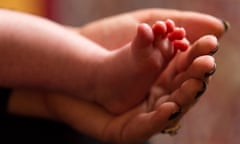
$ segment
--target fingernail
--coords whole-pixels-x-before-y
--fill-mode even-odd
[[[225,32],[227,32],[230,28],[230,23],[228,21],[221,19],[222,23],[223,23]]]
[[[216,72],[216,63],[215,63],[211,71],[210,71],[206,73],[205,73],[204,77],[205,75],[205,78],[207,78],[212,75]]]
[[[203,95],[203,94],[206,90],[207,86],[206,82],[201,83],[203,84],[202,89],[198,92],[197,93],[195,97],[195,99],[197,99],[201,96]]]
[[[180,110],[172,114],[168,119],[170,121],[175,119],[179,116],[180,116],[182,112],[181,113],[181,108]]]
[[[218,50],[219,48],[219,44],[218,44],[215,49],[210,52],[209,55],[211,55],[211,56],[215,54]]]

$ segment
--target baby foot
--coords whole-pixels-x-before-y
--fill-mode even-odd
[[[121,113],[126,111],[138,104],[145,99],[151,87],[159,75],[167,65],[168,63],[177,52],[179,50],[183,51],[187,49],[189,45],[188,41],[185,38],[185,31],[183,28],[179,28],[175,26],[173,21],[168,20],[164,22],[162,21],[157,22],[151,27],[146,24],[141,24],[138,26],[137,33],[134,40],[130,43],[123,47],[117,50],[110,52],[99,69],[101,69],[100,73],[97,77],[97,87],[95,100],[109,111],[113,113]]]

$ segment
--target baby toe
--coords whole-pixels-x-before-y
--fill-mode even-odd
[[[167,36],[167,27],[165,23],[166,22],[161,21],[157,21],[152,27],[153,32],[155,37],[155,39],[164,38]]]
[[[190,45],[189,41],[187,39],[183,39],[181,40],[177,40],[173,41],[174,53],[177,53],[178,50],[182,51],[186,51]]]
[[[175,22],[173,20],[169,19],[165,21],[165,22],[167,29],[167,33],[173,32],[175,28]]]
[[[185,38],[186,34],[186,32],[184,28],[181,28],[177,27],[172,31],[174,32],[169,33],[168,36],[167,36],[170,41],[179,40],[180,40],[184,38]]]

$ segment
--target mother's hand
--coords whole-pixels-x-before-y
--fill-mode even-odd
[[[160,20],[170,19],[174,20],[177,26],[181,26],[186,29],[187,35],[188,40],[192,43],[201,37],[208,34],[215,35],[218,39],[222,36],[224,32],[228,30],[228,26],[226,22],[212,16],[195,12],[182,11],[165,9],[145,9],[118,15],[93,22],[84,26],[80,28],[72,28],[76,31],[108,49],[116,49],[127,43],[132,40],[136,32],[136,28],[139,23],[144,23],[153,24],[155,21]],[[210,56],[202,56],[206,54],[200,54],[194,58],[193,57],[191,61],[187,61],[187,67],[182,73],[188,73],[192,72],[196,74],[196,68],[201,67],[205,67],[206,73],[212,69],[214,64],[214,58]],[[181,115],[178,119],[186,112],[190,109],[190,107],[197,102],[192,100],[193,96],[190,94],[189,96],[185,95],[180,96],[166,99],[163,101],[171,101],[176,103],[186,105]],[[156,85],[154,85],[150,95],[154,95],[154,97],[163,97],[163,95],[159,93],[158,89],[160,89],[158,83],[161,83],[162,86],[166,79],[166,72],[168,75],[171,70],[171,66],[165,69],[165,74],[160,75],[160,77]],[[187,85],[190,83],[194,83],[194,85],[199,85],[199,77],[193,76],[195,75],[184,77],[180,72],[179,75],[175,75],[174,77],[178,77],[176,81],[181,81],[178,79],[182,79],[180,84],[175,84],[179,86],[184,83]],[[200,79],[204,82],[209,82],[209,78],[207,77]],[[179,59],[185,59],[186,54],[184,54],[179,56]],[[170,127],[176,124],[177,120],[174,122],[168,127]],[[195,53],[199,53],[202,50],[198,49],[199,50],[191,50],[194,51],[198,51]],[[176,58],[172,63],[177,63],[178,61]],[[161,125],[166,127],[166,123]],[[216,49],[212,48],[214,53]],[[170,80],[167,80],[169,84]],[[203,71],[198,74],[203,73]],[[208,53],[211,54],[211,51]]]
[[[152,88],[148,97],[141,103],[127,112],[120,115],[114,115],[108,112],[104,109],[96,104],[82,101],[76,98],[55,94],[46,97],[46,102],[48,110],[53,117],[66,123],[81,132],[106,142],[115,143],[133,143],[142,142],[154,135],[166,129],[173,127],[198,99],[204,92],[206,88],[206,82],[215,69],[214,57],[207,55],[216,50],[217,40],[214,36],[205,36],[197,40],[185,53],[178,53],[170,63],[164,72],[160,74],[159,79]]]
[[[83,133],[107,142],[114,143],[132,143],[143,142],[153,135],[165,129],[174,126],[184,113],[188,111],[192,105],[196,103],[198,97],[203,93],[206,88],[205,82],[208,81],[208,77],[214,69],[214,57],[205,55],[209,54],[215,50],[216,42],[212,37],[209,39],[215,43],[211,47],[207,46],[208,49],[202,49],[203,45],[199,47],[199,44],[195,43],[190,50],[183,54],[176,57],[159,77],[159,81],[153,87],[148,99],[147,99],[137,106],[125,113],[120,115],[113,115],[109,113],[104,109],[96,104],[90,103],[71,97],[55,94],[46,97],[46,102],[48,111],[53,118],[64,122]],[[114,49],[118,48],[132,40],[136,32],[136,26],[143,22],[151,24],[158,20],[171,19],[175,21],[178,26],[182,26],[187,30],[188,38],[192,43],[201,37],[207,34],[213,34],[219,39],[226,29],[225,25],[220,20],[208,15],[190,12],[184,12],[172,10],[152,9],[147,9],[119,15],[94,22],[80,28],[74,28],[72,29],[89,38],[108,49]],[[185,63],[188,67],[178,69],[178,65],[175,63],[179,61]],[[202,68],[198,71],[198,66]],[[177,76],[176,74],[174,70],[177,70]]]
[[[136,33],[136,28],[139,23],[147,23],[151,25],[158,20],[163,20],[170,19],[174,20],[177,26],[181,26],[185,28],[187,33],[187,37],[190,42],[194,42],[202,36],[208,34],[215,35],[218,39],[222,36],[225,31],[227,31],[228,27],[227,23],[219,19],[209,15],[195,12],[183,11],[174,10],[168,9],[143,9],[145,10],[140,10],[126,13],[107,18],[102,19],[91,23],[79,28],[74,28],[72,29],[78,32],[108,49],[115,49],[120,47],[132,40]]]
[[[160,77],[158,82],[154,85],[150,94],[150,100],[146,100],[134,108],[123,114],[117,116],[109,113],[97,105],[79,100],[72,97],[55,94],[49,96],[45,96],[45,93],[40,93],[38,92],[27,95],[23,92],[24,97],[21,101],[30,100],[26,97],[32,97],[33,102],[30,103],[35,107],[39,106],[40,107],[39,111],[33,111],[30,115],[50,118],[63,121],[83,133],[97,138],[104,141],[122,143],[130,143],[141,142],[166,128],[173,126],[190,107],[195,103],[197,98],[204,92],[205,84],[203,81],[207,81],[209,77],[200,77],[211,69],[214,64],[214,59],[210,56],[206,56],[207,51],[201,51],[196,44],[190,51],[177,57]],[[147,9],[123,14],[94,22],[81,28],[73,28],[73,29],[105,47],[108,49],[115,49],[120,47],[133,39],[136,32],[136,27],[138,24],[143,22],[151,24],[158,20],[162,20],[170,18],[174,20],[178,26],[182,26],[187,30],[188,38],[191,42],[195,42],[199,38],[207,34],[212,34],[220,38],[226,28],[222,22],[214,17],[202,14],[190,12],[184,12],[172,10],[154,9]],[[176,64],[173,63],[186,57],[190,59],[193,53],[201,55],[184,62],[189,62],[186,70],[178,72],[181,75],[176,75],[175,79],[166,80],[166,75],[169,77],[175,68]],[[165,93],[162,88],[169,89],[171,82],[174,82],[176,87],[169,92]],[[192,72],[197,75],[191,75],[185,80],[187,75]],[[21,98],[18,93],[14,98]],[[36,101],[36,93],[38,96],[40,100]],[[199,65],[202,69],[198,72],[197,73]],[[22,113],[27,114],[23,111],[27,110],[23,108]],[[183,110],[179,107],[185,106]],[[45,97],[46,102],[41,98]],[[214,50],[212,46],[209,50]],[[19,109],[10,111],[19,111]],[[47,103],[47,107],[43,106]],[[38,105],[35,103],[41,103]]]

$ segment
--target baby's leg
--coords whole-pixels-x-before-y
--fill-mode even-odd
[[[188,42],[185,38],[185,33],[184,29],[175,27],[174,23],[169,20],[165,22],[160,21],[155,23],[152,28],[146,24],[140,24],[138,27],[137,34],[133,42],[128,44],[122,48],[111,52],[106,58],[101,66],[100,76],[98,74],[97,94],[96,101],[102,105],[111,112],[116,113],[121,113],[129,109],[139,103],[145,98],[158,76],[168,63],[171,58],[177,53],[177,49],[184,50],[188,48]]]

